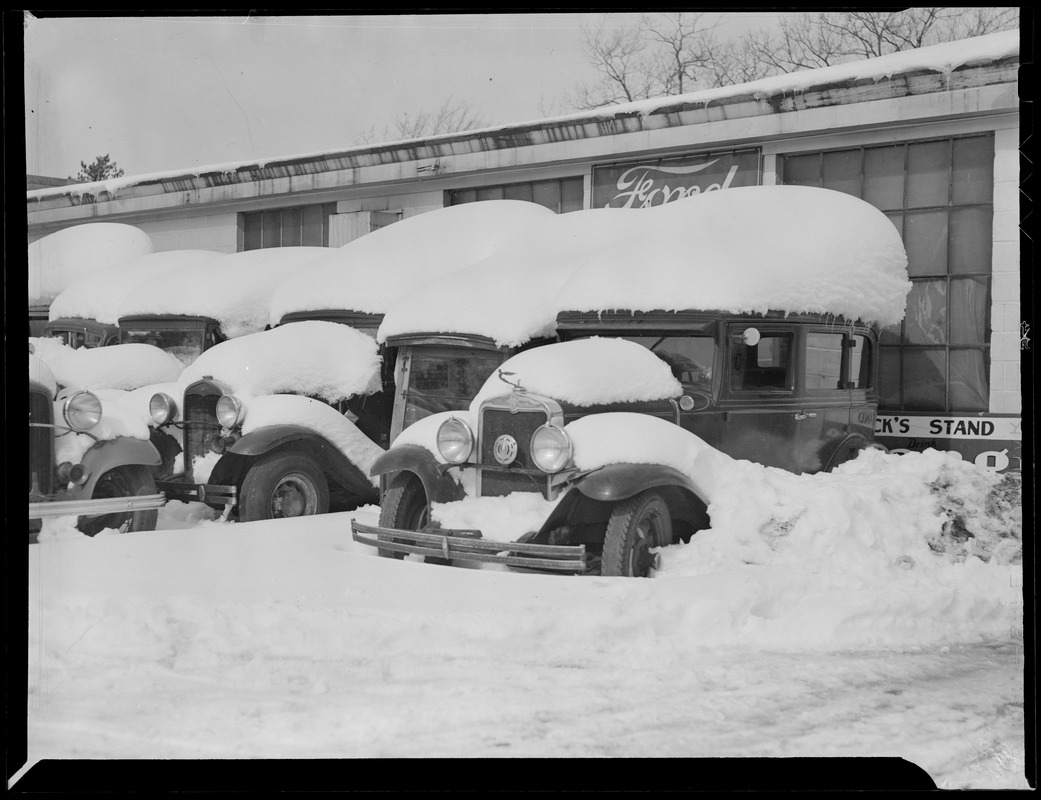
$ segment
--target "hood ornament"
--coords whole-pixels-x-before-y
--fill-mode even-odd
[[[517,374],[513,372],[504,372],[502,369],[497,370],[497,374],[500,380],[517,390],[522,392],[526,391],[524,387],[522,387],[519,381],[515,382],[508,380],[508,376],[513,377]]]

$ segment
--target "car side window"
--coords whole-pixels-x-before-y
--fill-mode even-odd
[[[871,388],[872,384],[871,378],[873,353],[871,348],[872,343],[869,337],[862,334],[856,334],[853,338],[854,344],[850,354],[850,388],[857,389],[864,389]]]
[[[805,386],[807,390],[835,390],[844,389],[843,368],[843,349],[846,336],[845,332],[808,331],[806,336],[807,346],[805,357]]]
[[[794,340],[794,332],[764,332],[755,344],[745,344],[739,338],[730,342],[730,389],[739,391],[760,390],[791,390],[793,385],[792,378],[792,356]]]

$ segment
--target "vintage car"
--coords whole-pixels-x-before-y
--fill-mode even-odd
[[[87,348],[108,346],[119,343],[119,327],[115,324],[104,324],[92,319],[63,318],[48,321],[39,335],[43,337],[57,338],[72,348]]]
[[[379,500],[377,488],[367,472],[383,449],[366,433],[379,429],[382,421],[369,417],[359,399],[381,391],[380,362],[375,339],[346,325],[314,320],[300,321],[223,342],[205,352],[183,371],[176,385],[154,393],[148,401],[154,440],[164,456],[164,472],[157,484],[170,500],[197,501],[226,510],[240,521],[302,516],[352,508]]]
[[[123,394],[142,383],[173,379],[181,369],[176,360],[151,348],[74,350],[51,339],[30,340],[29,373],[29,512],[31,541],[39,534],[44,517],[78,516],[78,528],[90,537],[108,528],[124,531],[152,530],[164,500],[155,487],[152,471],[161,463],[159,454],[149,440],[148,426],[121,402]],[[87,382],[99,387],[92,390],[80,388]]]
[[[588,255],[553,295],[557,336],[566,341],[517,355],[497,371],[502,380],[520,384],[508,393],[489,395],[497,378],[491,377],[464,417],[449,421],[442,413],[415,424],[373,467],[382,487],[380,525],[370,529],[355,523],[356,538],[389,554],[406,552],[460,558],[516,564],[538,552],[538,567],[645,576],[653,562],[605,539],[615,510],[635,525],[622,538],[630,542],[646,513],[655,516],[653,546],[669,543],[663,530],[688,535],[707,524],[706,499],[642,453],[631,465],[623,449],[616,464],[603,464],[589,477],[567,427],[595,416],[623,413],[632,428],[632,408],[597,409],[612,393],[600,386],[613,380],[625,386],[639,367],[637,361],[605,358],[582,413],[572,398],[581,396],[582,359],[560,358],[557,348],[619,335],[654,355],[676,381],[671,404],[640,408],[638,416],[674,422],[673,438],[680,443],[696,440],[719,453],[801,473],[831,469],[871,445],[877,402],[877,327],[860,320],[889,324],[901,318],[908,287],[904,247],[892,224],[878,210],[846,194],[802,187],[751,187],[690,198],[664,206],[593,219],[568,244],[581,243]],[[548,499],[556,488],[573,485],[586,500],[563,501],[519,549],[480,542],[471,535],[428,531],[432,504],[462,499],[462,484],[448,475],[455,469],[475,472],[475,497],[542,489]],[[484,327],[500,341],[523,314],[511,314],[511,307],[524,305],[513,292]],[[578,383],[565,395],[533,388],[554,383],[539,371],[550,371],[555,359],[568,364]],[[588,546],[594,558],[552,565],[556,544]],[[634,269],[631,259],[639,254],[649,259]],[[654,495],[653,513],[639,504]],[[764,253],[760,239],[772,243]]]

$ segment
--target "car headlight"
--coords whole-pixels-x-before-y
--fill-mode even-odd
[[[438,450],[448,463],[457,464],[465,462],[472,452],[474,439],[471,429],[465,422],[455,417],[451,417],[440,425],[436,438]]]
[[[217,400],[216,407],[216,415],[219,423],[225,428],[230,429],[236,427],[243,421],[245,414],[245,408],[243,404],[239,399],[232,395],[224,395]]]
[[[571,459],[573,450],[571,441],[567,433],[561,428],[547,424],[539,427],[532,435],[530,443],[530,452],[532,460],[538,468],[547,473],[555,473],[567,466]]]
[[[86,431],[97,425],[102,415],[102,405],[98,397],[91,392],[83,390],[76,393],[67,398],[64,405],[63,412],[66,421],[71,428],[79,432]]]
[[[151,417],[155,423],[161,425],[171,420],[176,416],[177,410],[176,402],[169,394],[159,392],[153,395],[150,400],[149,405],[149,412]]]

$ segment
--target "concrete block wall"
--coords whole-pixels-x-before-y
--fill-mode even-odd
[[[994,190],[992,269],[990,408],[991,413],[1021,414],[1022,410],[1020,373],[1021,355],[1020,258],[1019,209],[1020,187],[1019,128],[1003,128],[995,131]]]

